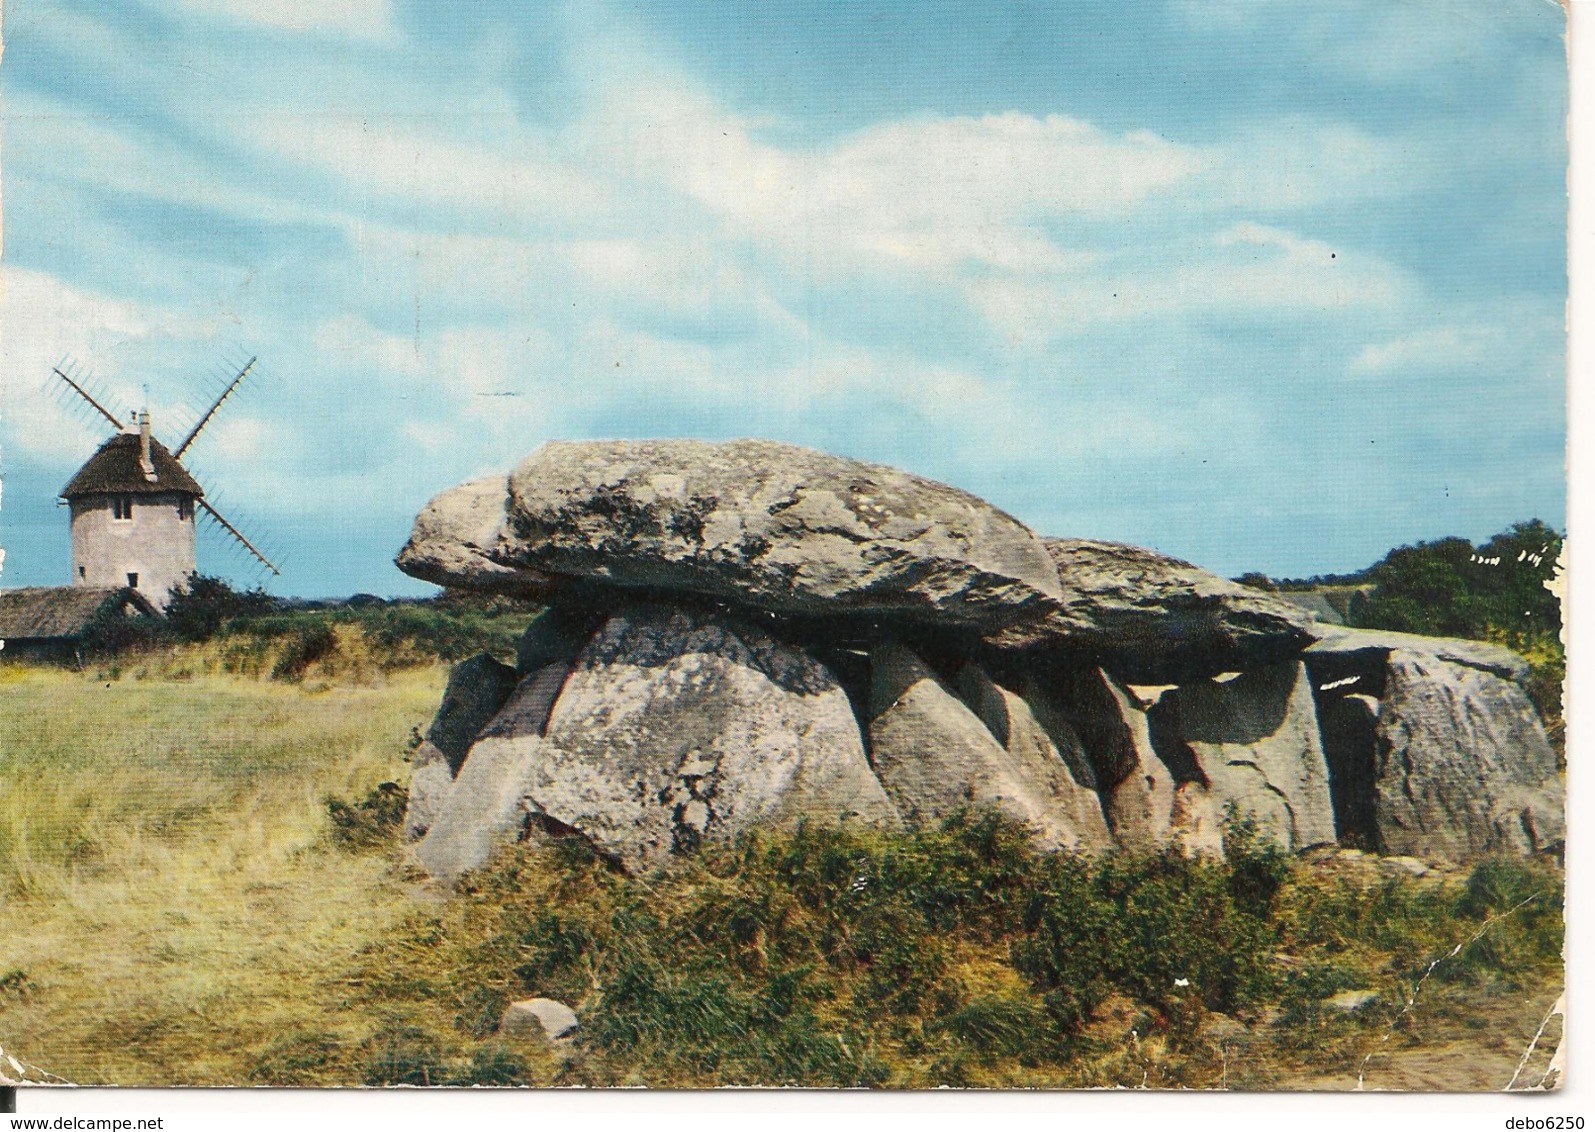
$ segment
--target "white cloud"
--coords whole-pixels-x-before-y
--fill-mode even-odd
[[[615,306],[630,313],[654,316],[654,321],[677,321],[711,331],[717,327],[731,334],[756,331],[782,338],[804,333],[803,320],[788,310],[771,293],[771,280],[756,262],[716,241],[701,229],[667,231],[615,239],[571,241],[559,248],[559,255],[568,262],[574,283],[595,302]]]
[[[1548,373],[1559,378],[1566,334],[1560,322],[1527,303],[1506,301],[1489,308],[1465,312],[1477,316],[1470,321],[1432,325],[1384,341],[1367,343],[1347,367],[1350,374],[1362,377],[1400,377],[1406,375],[1479,374],[1491,379],[1506,373],[1517,373],[1525,383],[1539,384],[1537,375]]]
[[[420,344],[414,337],[385,333],[357,314],[343,314],[322,322],[315,328],[313,340],[317,354],[327,359],[331,368],[343,370],[365,368],[396,377],[415,378],[425,373],[426,361]]]
[[[828,198],[847,211],[861,213],[888,227],[916,224],[954,227],[1057,213],[1081,213],[1096,216],[1123,215],[1155,194],[1185,180],[1209,159],[1199,151],[1139,130],[1115,137],[1076,119],[1053,115],[1041,118],[1012,112],[978,118],[946,118],[888,123],[862,132],[822,160],[820,177]]]
[[[1214,186],[1214,205],[1233,204],[1248,210],[1299,211],[1349,202],[1407,196],[1426,190],[1436,172],[1433,137],[1378,137],[1345,123],[1285,117],[1252,122],[1218,147],[1206,181]]]
[[[440,392],[446,390],[455,397],[472,399],[467,406],[474,416],[503,416],[505,407],[491,403],[492,399],[510,396],[518,399],[508,410],[518,415],[539,409],[549,384],[559,376],[551,371],[553,344],[551,337],[533,324],[518,324],[511,326],[453,326],[437,333],[434,367]]]
[[[1336,315],[1351,310],[1387,310],[1409,301],[1417,286],[1402,271],[1377,257],[1352,252],[1275,227],[1245,221],[1210,234],[1187,237],[1155,249],[1139,249],[1097,259],[1087,271],[1050,278],[994,277],[969,281],[967,294],[1011,349],[1046,349],[1061,339],[1079,336],[1108,324],[1220,314],[1285,317]]]
[[[310,223],[325,220],[330,213],[325,204],[243,175],[212,156],[201,157],[176,145],[147,122],[134,125],[84,113],[66,105],[25,92],[8,93],[4,119],[9,164],[12,168],[25,166],[24,176],[46,187],[50,195],[72,194],[71,206],[88,223],[97,213],[95,197],[82,193],[126,192],[157,200],[193,206],[258,221]]]
[[[541,228],[594,219],[614,209],[609,185],[555,151],[549,140],[507,122],[497,145],[479,137],[469,141],[440,137],[397,122],[351,117],[318,117],[312,125],[300,116],[279,116],[253,126],[251,140],[272,154],[335,176],[350,187],[391,199],[493,217],[500,227],[506,219],[536,222]],[[440,123],[480,131],[484,123],[474,118],[450,120],[446,115]]]
[[[89,451],[110,429],[109,424],[63,389],[51,369],[70,358],[78,372],[106,394],[108,409],[126,424],[142,400],[139,388],[119,371],[128,346],[148,336],[159,319],[138,306],[74,288],[49,275],[9,265],[0,268],[0,370],[7,444],[15,450],[38,456],[57,457],[64,452]]]
[[[272,447],[270,442],[272,427],[258,417],[233,414],[218,418],[208,425],[203,435],[207,459],[223,460],[229,467],[259,461],[271,455]]]
[[[1550,21],[1566,21],[1557,3],[1537,0],[1508,0],[1490,5],[1466,0],[1402,0],[1341,0],[1334,4],[1305,5],[1296,0],[1174,0],[1172,11],[1199,32],[1248,33],[1272,43],[1275,51],[1295,53],[1315,68],[1339,78],[1350,76],[1379,84],[1472,79],[1515,65],[1524,57],[1512,49],[1515,41],[1531,40],[1542,34]]]
[[[945,272],[970,263],[1007,270],[1064,269],[1074,258],[1051,239],[1043,227],[1049,219],[1074,216],[1097,218],[1127,215],[1196,174],[1209,159],[1203,152],[1141,132],[1114,136],[1071,118],[1010,113],[980,117],[937,117],[885,123],[816,150],[784,148],[757,140],[752,124],[689,92],[640,89],[620,91],[597,126],[610,140],[602,152],[634,154],[627,164],[684,191],[731,225],[816,270],[851,270],[868,261]]]
[[[1429,328],[1393,340],[1366,345],[1350,365],[1351,372],[1359,374],[1388,374],[1417,369],[1422,371],[1476,365],[1487,357],[1500,338],[1499,328],[1442,326]]]
[[[195,13],[287,31],[326,32],[382,44],[394,43],[399,36],[394,25],[391,0],[176,0],[180,5]]]
[[[1185,263],[1177,274],[1176,288],[1202,305],[1263,311],[1296,309],[1331,312],[1360,307],[1388,307],[1400,300],[1409,283],[1397,269],[1378,258],[1340,249],[1328,243],[1265,225],[1243,222],[1216,235],[1211,246],[1221,253],[1214,261]]]

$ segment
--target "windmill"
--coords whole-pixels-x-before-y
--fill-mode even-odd
[[[128,424],[112,413],[70,366],[56,366],[52,374],[64,384],[63,396],[76,395],[117,430],[76,473],[59,494],[70,508],[73,584],[100,587],[130,587],[163,609],[173,588],[181,588],[195,572],[196,518],[204,514],[272,574],[280,574],[278,568],[206,499],[204,490],[181,461],[198,436],[256,367],[253,356],[233,376],[175,449],[169,449],[152,435],[149,411],[139,411]]]

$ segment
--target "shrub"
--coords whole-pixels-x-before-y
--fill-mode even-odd
[[[1238,908],[1254,916],[1267,916],[1272,910],[1278,893],[1291,874],[1291,858],[1276,842],[1261,835],[1253,816],[1239,814],[1231,803],[1227,813],[1223,839],[1224,854],[1229,873],[1227,887]]]
[[[1029,1058],[1045,1047],[1048,1039],[1046,1028],[1047,1018],[1039,1003],[1027,996],[1011,994],[975,996],[936,1024],[978,1053],[978,1057],[985,1060],[1001,1058]]]
[[[249,1079],[259,1084],[283,1086],[302,1086],[320,1083],[321,1075],[336,1067],[341,1050],[341,1044],[336,1036],[319,1030],[299,1033],[290,1033],[274,1039],[256,1058],[249,1071]]]
[[[489,866],[463,878],[450,920],[421,919],[395,943],[398,957],[375,953],[368,992],[382,1000],[439,998],[453,1008],[455,1030],[469,1040],[488,1043],[508,1001],[536,994],[569,1003],[583,1019],[557,1079],[588,1084],[892,1086],[1141,1083],[1155,1057],[1163,1085],[1215,1084],[1219,1071],[1203,1022],[1210,1010],[1252,1018],[1276,1003],[1286,1024],[1277,1039],[1294,1056],[1349,1056],[1366,1030],[1390,1018],[1382,1005],[1349,1016],[1322,1006],[1338,990],[1375,986],[1393,1003],[1429,968],[1498,917],[1478,941],[1441,967],[1511,979],[1554,960],[1556,873],[1518,861],[1481,866],[1467,885],[1400,878],[1369,886],[1297,865],[1242,820],[1229,823],[1227,861],[1119,852],[1097,859],[1037,850],[1023,828],[997,813],[971,810],[901,832],[811,825],[784,832],[755,831],[731,845],[708,845],[656,875],[633,877],[617,871],[580,838],[505,849]],[[1110,995],[1138,1010],[1136,1046],[1097,1024]],[[481,1079],[516,1072],[482,1061]],[[468,1071],[462,1056],[448,1055],[456,1079]]]
[[[338,643],[331,626],[323,622],[314,622],[297,629],[278,655],[271,672],[272,679],[294,682],[302,679],[310,665],[327,658],[337,651]]]
[[[1256,848],[1245,871],[1178,856],[1086,858],[1036,851],[1024,829],[998,813],[969,811],[902,833],[807,825],[789,833],[752,833],[732,846],[710,846],[651,882],[620,875],[579,842],[510,855],[463,883],[474,924],[448,976],[462,1032],[483,1037],[511,998],[537,993],[576,1004],[584,1022],[578,1043],[606,1061],[645,1066],[662,1081],[850,1086],[886,1082],[970,1080],[998,1064],[1064,1064],[1096,1005],[1115,990],[1156,1006],[1171,1029],[1189,1037],[1204,1011],[1254,1001],[1269,988],[1270,915],[1282,865],[1273,853]]]
[[[118,611],[101,614],[87,629],[82,639],[81,650],[85,655],[101,658],[148,648],[163,640],[164,628],[159,620],[145,616],[130,617]]]
[[[1360,988],[1366,984],[1366,974],[1348,964],[1318,961],[1288,972],[1283,976],[1280,986],[1280,1003],[1283,1021],[1288,1024],[1320,1024],[1325,1016],[1324,1001],[1340,991]]]
[[[364,1083],[373,1086],[402,1085],[425,1086],[451,1085],[454,1074],[450,1062],[453,1051],[442,1046],[425,1031],[416,1027],[400,1027],[383,1031],[365,1042],[362,1075]]]
[[[1488,974],[1510,974],[1528,962],[1554,961],[1562,955],[1565,939],[1560,878],[1546,867],[1515,858],[1497,857],[1480,861],[1471,872],[1456,905],[1456,912],[1479,925],[1458,957],[1458,977],[1478,977]]]
[[[524,1086],[531,1083],[527,1061],[516,1052],[499,1044],[491,1044],[473,1050],[467,1063],[459,1070],[455,1071],[448,1083],[455,1086],[472,1087],[507,1087]]]
[[[391,840],[403,820],[407,804],[407,792],[395,782],[384,782],[373,789],[365,798],[353,804],[334,797],[325,798],[325,803],[332,826],[332,838],[335,843],[348,848],[368,847]]]
[[[173,588],[169,596],[163,629],[165,635],[178,641],[199,642],[210,640],[237,619],[265,614],[274,608],[274,599],[259,587],[248,591],[238,591],[221,578],[197,574],[190,577],[186,586]]]
[[[142,665],[171,679],[209,670],[295,682],[320,660],[326,676],[364,680],[375,674],[459,660],[484,651],[501,658],[513,657],[523,632],[542,607],[514,599],[447,592],[432,600],[384,599],[360,593],[343,602],[301,602],[274,598],[259,588],[240,592],[221,578],[195,574],[183,588],[172,590],[164,618],[108,615],[87,630],[73,658],[110,658],[105,669],[114,671],[122,654],[140,652]]]
[[[1464,915],[1478,919],[1509,913],[1523,906],[1551,898],[1555,890],[1542,872],[1523,860],[1505,857],[1492,857],[1480,861],[1470,872],[1463,892],[1458,901],[1458,910]]]
[[[13,968],[0,975],[0,997],[7,996],[13,996],[17,998],[28,998],[34,986],[33,981],[24,969],[18,968]]]

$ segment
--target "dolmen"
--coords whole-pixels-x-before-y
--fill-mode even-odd
[[[404,833],[425,870],[450,884],[506,842],[536,833],[581,837],[618,866],[639,873],[754,827],[845,821],[888,827],[940,818],[964,807],[994,807],[1030,827],[1039,846],[1097,854],[1117,847],[1221,855],[1227,826],[1241,821],[1287,852],[1332,843],[1441,861],[1558,851],[1564,836],[1561,781],[1554,753],[1523,686],[1527,663],[1491,644],[1322,626],[1291,604],[1150,550],[1098,540],[1045,538],[973,494],[898,470],[766,440],[549,442],[507,475],[473,480],[438,494],[420,513],[396,563],[408,574],[447,587],[518,596],[542,605],[511,664],[484,654],[454,666],[438,713],[415,756]]]

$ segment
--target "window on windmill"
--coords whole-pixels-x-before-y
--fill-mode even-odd
[[[128,586],[135,589],[138,587],[139,574],[136,572],[129,572],[126,574]]]
[[[132,495],[113,496],[112,502],[113,518],[117,520],[128,520],[132,519],[133,503]]]
[[[180,521],[192,521],[194,514],[194,508],[193,501],[188,499],[181,499],[177,505],[178,517]]]

